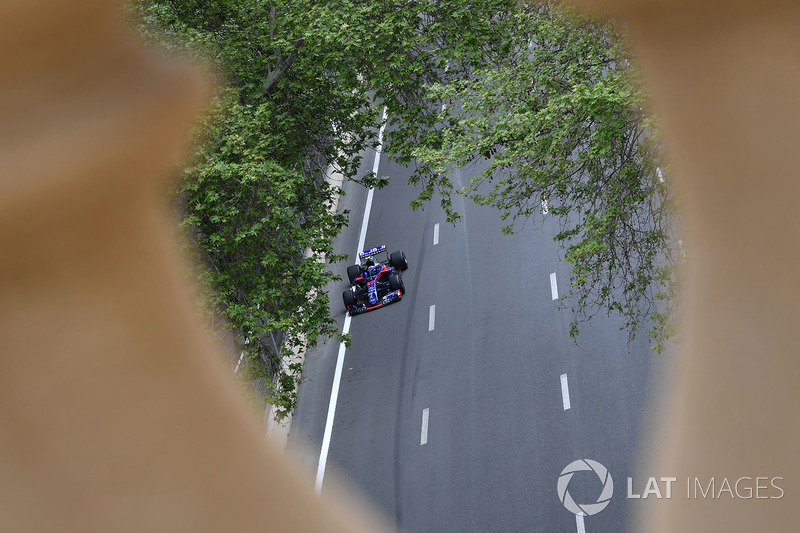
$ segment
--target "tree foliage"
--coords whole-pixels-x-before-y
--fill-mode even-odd
[[[411,206],[419,208],[438,194],[451,222],[460,217],[451,204],[454,193],[500,209],[513,231],[516,222],[537,216],[543,199],[562,224],[558,239],[566,245],[565,258],[572,263],[575,323],[601,309],[621,312],[633,332],[645,315],[656,319],[652,332],[658,348],[671,332],[675,254],[670,245],[673,205],[666,184],[657,178],[661,152],[619,28],[578,16],[555,3],[528,4],[514,0],[343,0],[334,3],[315,0],[137,0],[134,5],[145,38],[208,60],[223,81],[213,107],[198,127],[199,149],[181,190],[186,202],[184,225],[195,234],[208,269],[201,275],[216,291],[209,308],[223,315],[250,356],[250,367],[286,391],[277,403],[290,410],[299,369],[287,369],[279,363],[290,349],[335,333],[324,286],[336,277],[324,265],[344,259],[331,249],[332,239],[346,222],[346,214],[329,212],[336,191],[320,179],[329,166],[364,184],[381,186],[387,180],[369,173],[358,175],[360,153],[372,143],[381,120],[379,102],[389,109],[384,151],[401,163],[415,166],[412,179],[423,191]],[[453,166],[467,167],[481,160],[489,167],[460,189],[447,178]],[[274,343],[273,332],[284,332],[285,343]]]
[[[649,322],[655,350],[662,351],[665,341],[674,334],[676,307],[676,265],[681,261],[676,239],[675,203],[665,177],[662,149],[656,137],[657,125],[646,111],[647,103],[621,29],[613,23],[600,23],[553,3],[519,8],[503,17],[503,31],[476,63],[428,87],[428,98],[445,106],[409,153],[419,165],[413,180],[425,186],[420,200],[427,200],[440,190],[450,221],[460,218],[449,202],[455,187],[448,177],[453,167],[474,167],[482,160],[486,167],[456,192],[499,209],[507,223],[503,231],[512,232],[522,222],[545,216],[557,216],[561,230],[554,238],[565,245],[565,260],[572,264],[571,292],[563,299],[572,303],[574,317],[570,334],[577,335],[580,323],[601,310],[622,314],[631,339],[643,322]]]
[[[293,408],[300,366],[282,364],[287,355],[336,332],[324,286],[338,277],[324,266],[344,259],[333,251],[332,240],[346,222],[346,214],[330,210],[337,191],[321,178],[330,164],[349,176],[355,175],[359,154],[371,139],[369,127],[378,121],[370,101],[350,89],[357,83],[356,70],[335,47],[310,47],[306,43],[314,39],[313,18],[301,1],[283,5],[244,1],[143,1],[136,5],[145,37],[210,61],[218,73],[221,88],[210,109],[197,128],[198,145],[193,164],[186,168],[181,194],[185,200],[183,224],[196,239],[204,266],[197,274],[207,287],[205,307],[211,315],[222,315],[246,356],[246,376],[265,380],[280,416]],[[346,136],[335,135],[336,130],[349,132]]]
[[[473,48],[490,46],[496,12],[503,12],[514,2],[493,0],[478,2],[430,1],[392,3],[376,0],[343,2],[235,0],[140,0],[132,5],[146,39],[209,61],[224,85],[211,110],[198,127],[200,142],[194,164],[187,168],[181,192],[186,202],[184,224],[196,237],[206,269],[197,274],[210,289],[206,307],[211,314],[222,314],[248,357],[249,372],[266,380],[270,389],[283,391],[272,399],[285,411],[292,408],[299,369],[280,364],[290,350],[335,332],[324,287],[336,277],[322,263],[343,260],[331,250],[331,241],[346,221],[345,214],[330,214],[332,196],[339,193],[319,179],[329,164],[346,176],[372,186],[386,182],[370,173],[358,176],[359,154],[372,143],[380,120],[376,99],[392,109],[392,151],[403,163],[434,117],[429,111],[426,87],[439,81],[446,63],[439,51],[446,47],[457,48],[464,64],[478,64]],[[475,28],[466,39],[462,31],[468,23]],[[283,334],[276,344],[274,332]]]

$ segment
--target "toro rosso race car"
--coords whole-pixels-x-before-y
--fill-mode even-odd
[[[348,277],[351,287],[343,293],[343,301],[346,309],[352,315],[369,311],[400,300],[405,290],[400,272],[408,268],[406,257],[403,251],[388,253],[385,245],[358,253],[359,263],[348,266],[347,271]],[[385,254],[385,260],[375,260],[381,254]]]

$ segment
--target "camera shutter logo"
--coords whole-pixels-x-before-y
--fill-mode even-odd
[[[574,461],[564,468],[559,477],[557,486],[559,497],[562,503],[568,510],[577,515],[584,515],[588,516],[596,514],[603,510],[610,502],[613,495],[613,480],[606,467],[596,461],[588,459],[584,459]],[[593,470],[604,486],[596,502],[585,504],[579,504],[574,501],[568,490],[568,486],[573,476],[576,472]]]

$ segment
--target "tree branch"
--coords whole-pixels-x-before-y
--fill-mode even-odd
[[[304,41],[303,38],[296,40],[294,48],[290,54],[289,57],[284,60],[279,50],[277,53],[276,67],[269,71],[262,87],[262,94],[266,94],[274,85],[290,68],[297,57],[301,48],[302,48]]]

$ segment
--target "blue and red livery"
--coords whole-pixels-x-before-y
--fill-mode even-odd
[[[346,310],[352,315],[369,311],[400,300],[405,292],[401,272],[409,267],[403,250],[393,252],[389,254],[386,249],[386,244],[359,253],[359,263],[348,267],[347,272],[351,287],[343,293],[343,299]],[[386,260],[377,262],[374,258],[382,253],[386,255]]]

